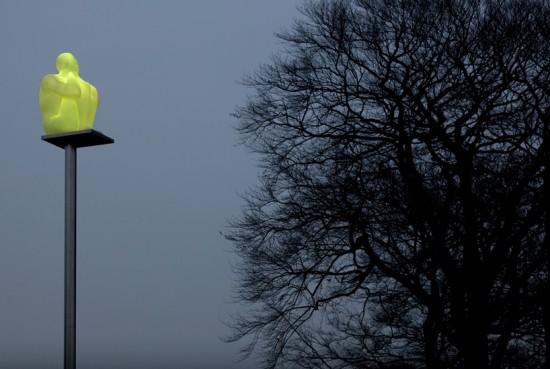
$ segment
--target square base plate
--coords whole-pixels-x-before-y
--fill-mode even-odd
[[[114,143],[114,139],[111,138],[98,131],[91,129],[83,130],[59,134],[43,135],[42,140],[59,147],[64,148],[69,145],[76,147],[76,148],[109,144]]]

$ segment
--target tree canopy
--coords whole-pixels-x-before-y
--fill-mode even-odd
[[[549,132],[550,82],[550,6],[546,1],[526,0],[324,0],[307,2],[292,29],[278,36],[287,48],[245,81],[255,92],[236,113],[243,142],[261,156],[263,167],[259,186],[247,195],[243,215],[232,223],[231,239],[240,258],[238,297],[251,305],[248,313],[235,319],[233,340],[250,336],[255,347],[265,354],[267,368],[284,368],[550,368],[550,276],[550,136]]]

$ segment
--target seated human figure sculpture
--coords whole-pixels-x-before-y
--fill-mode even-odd
[[[43,124],[43,128],[46,134],[57,134],[83,130],[92,129],[96,111],[99,102],[97,89],[91,84],[79,77],[79,66],[75,57],[71,53],[65,52],[58,55],[56,62],[56,67],[59,73],[45,75],[41,82],[39,96],[39,104],[42,114]]]

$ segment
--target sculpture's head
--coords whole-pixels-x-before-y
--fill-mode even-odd
[[[61,73],[67,73],[71,72],[78,75],[79,69],[78,63],[74,55],[68,52],[63,53],[59,54],[56,60],[56,66],[57,70]]]

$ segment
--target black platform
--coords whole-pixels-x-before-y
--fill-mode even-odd
[[[110,144],[114,143],[114,139],[111,138],[98,131],[91,129],[84,130],[58,134],[46,135],[42,136],[42,140],[64,149],[67,145],[71,145],[77,148],[82,147]]]

